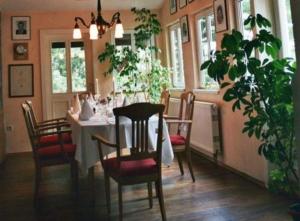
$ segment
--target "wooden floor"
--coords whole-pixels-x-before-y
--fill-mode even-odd
[[[270,194],[264,189],[201,158],[193,158],[196,182],[192,183],[188,172],[184,177],[180,176],[176,161],[170,168],[163,167],[163,186],[167,216],[168,220],[189,221],[187,220],[202,221],[279,221],[291,220],[286,212],[291,201],[282,197]],[[80,196],[78,201],[72,198],[69,168],[64,166],[47,169],[43,175],[41,207],[40,211],[35,211],[32,206],[34,165],[30,154],[18,154],[8,157],[4,167],[0,169],[0,221],[7,221],[29,221],[33,220],[46,221],[72,221],[117,220],[118,215],[116,185],[112,180],[112,213],[109,218],[106,214],[106,208],[103,183],[103,175],[100,167],[96,168],[95,182],[96,190],[95,197],[96,201],[93,207],[88,180],[86,176],[80,175]],[[152,209],[148,208],[146,185],[140,185],[132,187],[126,187],[123,194],[124,206],[124,221],[144,221],[161,220],[160,212],[157,198],[154,199],[154,205]]]

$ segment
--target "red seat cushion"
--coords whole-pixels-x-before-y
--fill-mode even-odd
[[[38,155],[42,157],[52,157],[61,155],[63,153],[60,145],[51,145],[53,146],[42,147],[37,150]],[[75,154],[76,146],[75,144],[64,144],[63,147],[64,152],[65,152],[69,155],[73,155]]]
[[[40,137],[40,144],[41,146],[45,146],[54,144],[58,144],[59,143],[59,139],[58,135],[50,135],[48,136],[44,136]],[[63,142],[66,143],[72,143],[72,141],[71,134],[69,133],[63,133],[62,136]]]
[[[177,135],[170,135],[170,140],[172,145],[185,145],[186,140],[185,139],[183,136]]]
[[[140,160],[126,161],[122,161],[120,165],[120,168],[118,168],[118,163],[117,158],[109,158],[111,159],[104,160],[104,166],[106,170],[110,173],[117,176],[136,176],[149,175],[157,172],[157,165],[156,163],[152,158]]]

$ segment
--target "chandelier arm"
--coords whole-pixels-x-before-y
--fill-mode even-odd
[[[75,21],[77,24],[79,20],[82,24],[83,25],[87,28],[91,27],[90,26],[86,24],[84,20],[80,17],[75,17]]]
[[[110,27],[112,27],[119,18],[120,20],[120,12],[116,12],[112,17],[111,24],[110,22]]]

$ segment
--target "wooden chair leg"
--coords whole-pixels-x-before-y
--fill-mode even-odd
[[[88,177],[90,189],[90,193],[91,205],[94,206],[95,204],[95,180],[94,171],[94,167],[93,165],[90,169],[89,167],[88,173]]]
[[[182,161],[180,153],[176,153],[177,158],[180,170],[182,176],[183,174],[184,176],[183,164],[182,166]]]
[[[153,203],[152,190],[152,182],[149,182],[147,183],[148,187],[148,193],[149,203],[149,207],[152,208],[153,207]]]
[[[122,221],[123,219],[123,212],[122,197],[122,185],[120,184],[118,184],[118,190],[119,204],[119,221]]]
[[[190,172],[193,182],[195,182],[195,179],[192,166],[191,151],[188,149],[186,152],[188,167]]]
[[[109,215],[111,211],[110,193],[110,180],[109,176],[105,173],[104,172],[105,184],[105,189],[106,197],[107,211]]]
[[[159,180],[155,182],[156,187],[158,195],[159,202],[162,218],[163,221],[166,221],[166,214],[164,204],[163,192],[162,188],[162,184],[161,180]]]
[[[34,195],[34,207],[38,208],[39,192],[40,183],[41,179],[41,170],[39,167],[37,170],[36,168],[35,179]]]
[[[75,196],[78,197],[79,195],[79,179],[78,166],[77,161],[74,160],[71,164],[70,167],[71,165],[71,173],[72,179],[73,189],[75,193]]]

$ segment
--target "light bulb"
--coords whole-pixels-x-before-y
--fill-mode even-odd
[[[124,31],[122,23],[117,23],[115,29],[115,38],[123,38]]]
[[[91,41],[92,40],[97,40],[98,38],[98,32],[97,25],[95,24],[91,24],[90,27],[89,32]]]
[[[74,28],[73,31],[73,39],[81,39],[82,37],[81,31],[80,28]]]

